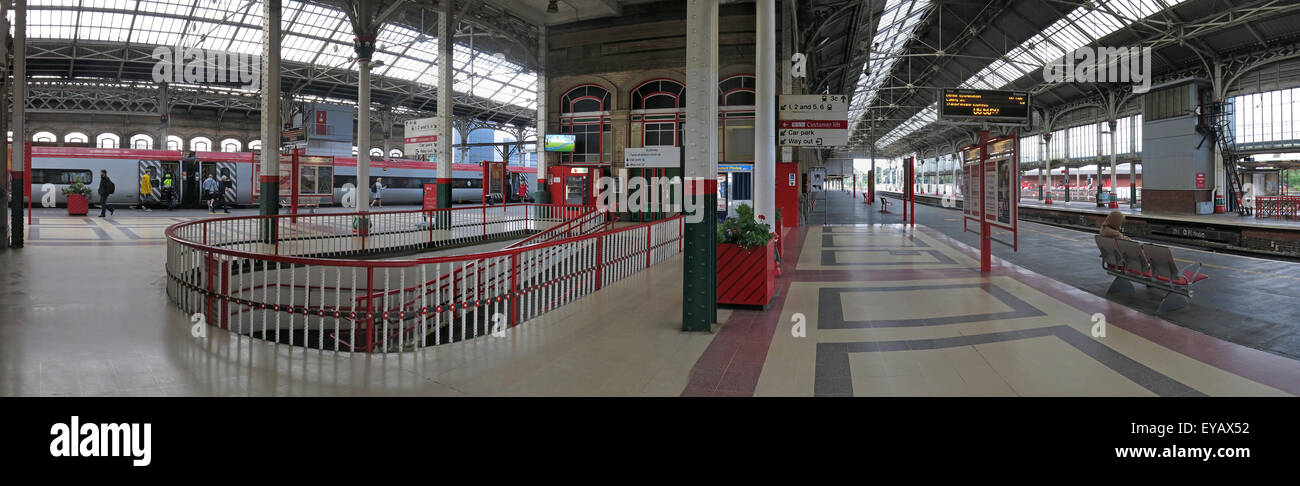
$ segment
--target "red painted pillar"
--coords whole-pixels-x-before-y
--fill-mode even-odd
[[[987,179],[986,172],[991,168],[996,172],[996,167],[988,161],[988,131],[980,131],[979,136],[980,142],[980,180],[976,182],[982,185],[980,193],[980,238],[981,272],[988,273],[991,269],[991,245],[990,234],[991,228],[987,219],[990,215],[986,214],[986,200],[990,188],[984,183]]]

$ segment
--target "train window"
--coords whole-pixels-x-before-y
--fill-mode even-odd
[[[32,169],[32,184],[42,184],[46,183],[57,184],[70,184],[75,180],[79,180],[84,184],[91,184],[93,181],[93,172],[89,170],[47,169]]]
[[[300,195],[330,195],[329,188],[335,184],[331,182],[332,176],[332,167],[310,166],[299,167],[299,186],[298,190]]]

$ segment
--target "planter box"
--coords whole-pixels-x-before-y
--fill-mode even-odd
[[[89,202],[86,197],[78,194],[67,194],[67,211],[69,215],[79,216],[88,214]]]
[[[775,284],[775,238],[764,247],[742,250],[739,246],[732,244],[717,244],[717,298],[719,304],[762,306],[766,306],[774,294]]]

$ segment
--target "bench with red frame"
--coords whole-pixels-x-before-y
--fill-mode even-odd
[[[1175,261],[1170,248],[1151,244],[1143,244],[1129,240],[1110,238],[1098,235],[1094,237],[1101,254],[1103,270],[1116,278],[1107,290],[1107,294],[1114,292],[1128,292],[1134,290],[1130,282],[1135,282],[1166,291],[1165,296],[1157,309],[1157,313],[1180,308],[1186,306],[1193,295],[1193,287],[1196,283],[1210,276],[1199,272],[1202,266],[1200,262],[1190,264],[1180,269]]]
[[[889,204],[885,196],[880,196],[881,203],[882,203],[880,212],[882,213],[889,214],[888,208],[888,204]]]

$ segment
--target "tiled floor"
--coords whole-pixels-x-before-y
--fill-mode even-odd
[[[997,259],[992,273],[980,274],[973,249],[929,228],[889,224],[822,224],[809,225],[791,233],[796,264],[787,263],[777,299],[768,311],[735,311],[695,369],[686,396],[1278,396],[1300,394],[1300,362],[1214,339],[1067,286]],[[846,195],[831,194],[819,211],[862,213]],[[825,213],[813,213],[813,223],[827,221]]]
[[[208,338],[191,338],[187,317],[165,302],[161,245],[88,245],[78,248],[38,244],[0,255],[0,379],[0,394],[59,396],[117,395],[216,396],[240,395],[769,396],[1107,396],[1300,395],[1300,362],[1222,341],[1134,310],[995,258],[993,273],[980,275],[972,248],[935,230],[889,224],[851,224],[865,210],[843,195],[843,202],[830,197],[811,217],[813,224],[787,233],[786,258],[774,303],[766,310],[723,310],[717,333],[680,332],[681,260],[680,255],[495,338],[482,338],[399,355],[353,355],[292,348],[210,329]],[[128,237],[110,222],[69,219],[48,227],[93,227],[113,238]],[[118,221],[134,233],[160,221]],[[99,238],[97,232],[73,231],[61,237]],[[1103,320],[1105,336],[1093,335]]]
[[[663,310],[681,308],[681,256],[675,257],[608,287],[594,296],[508,330],[504,337],[483,338],[402,354],[351,355],[278,345],[209,328],[207,338],[191,338],[189,318],[168,303],[164,294],[163,245],[83,245],[75,247],[33,244],[21,250],[0,252],[0,395],[51,396],[127,395],[134,396],[330,395],[539,396],[676,396],[685,388],[691,368],[715,335],[680,333],[680,314]],[[97,220],[86,224],[111,232],[111,223]],[[140,222],[153,224],[162,218]]]

